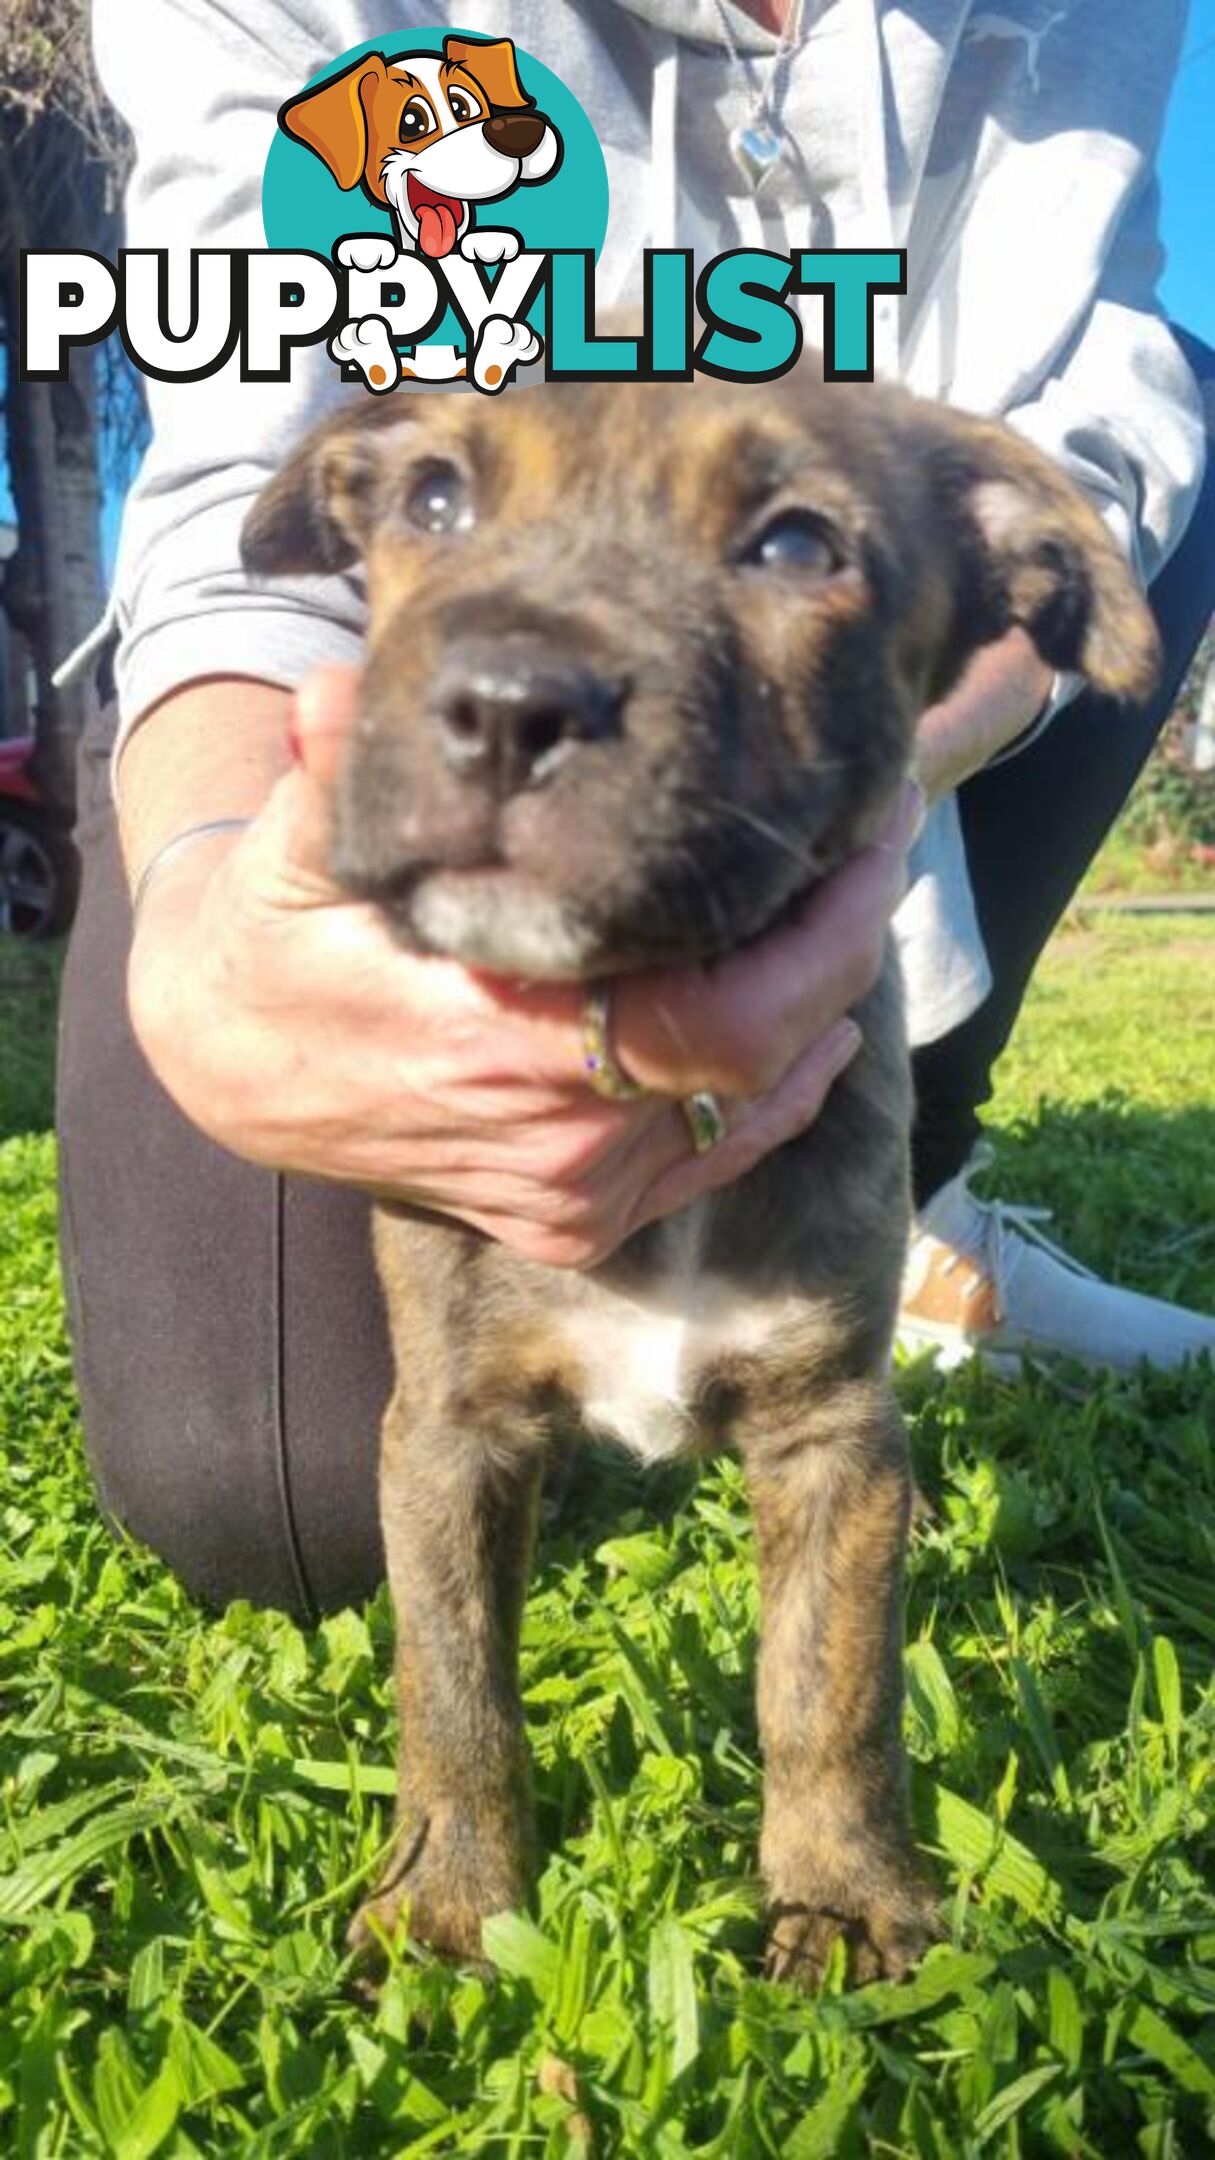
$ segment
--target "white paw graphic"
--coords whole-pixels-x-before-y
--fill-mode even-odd
[[[520,254],[521,245],[518,235],[509,230],[474,230],[466,234],[460,245],[460,253],[468,260],[489,264],[511,262]]]
[[[495,394],[504,388],[519,365],[528,365],[539,357],[543,349],[542,341],[526,322],[516,322],[501,316],[490,316],[483,326],[473,365],[473,379],[480,390]]]
[[[369,390],[378,395],[394,390],[400,381],[401,370],[399,357],[392,343],[386,324],[381,317],[365,317],[344,325],[329,342],[328,353],[338,365],[352,365],[358,368]]]
[[[335,258],[340,267],[364,273],[371,273],[391,268],[399,258],[395,240],[386,234],[348,236],[340,240],[335,250]]]
[[[467,364],[463,349],[455,346],[426,345],[417,348],[402,358],[402,372],[406,377],[424,382],[447,382],[465,379],[467,372]]]

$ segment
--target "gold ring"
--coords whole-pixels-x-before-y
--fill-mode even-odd
[[[686,1120],[696,1154],[705,1155],[717,1148],[728,1135],[727,1121],[718,1098],[709,1090],[695,1092],[680,1105]]]
[[[632,1080],[624,1071],[613,1054],[611,1036],[610,986],[604,982],[594,982],[587,988],[583,1006],[582,1023],[585,1068],[592,1088],[601,1098],[618,1102],[636,1100],[648,1092],[646,1088]]]

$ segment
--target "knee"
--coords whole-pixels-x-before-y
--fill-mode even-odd
[[[289,1513],[273,1480],[253,1475],[236,1476],[222,1460],[224,1435],[209,1430],[206,1410],[194,1408],[171,1419],[142,1417],[129,1405],[117,1417],[89,1399],[85,1388],[85,1451],[101,1510],[111,1527],[151,1550],[199,1603],[214,1611],[238,1600],[283,1610],[302,1625],[316,1620],[316,1606],[295,1545]]]

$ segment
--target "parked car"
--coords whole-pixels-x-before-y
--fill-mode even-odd
[[[67,824],[43,803],[31,770],[34,745],[31,737],[0,738],[0,936],[47,937],[66,931],[73,917],[78,893],[79,862]]]

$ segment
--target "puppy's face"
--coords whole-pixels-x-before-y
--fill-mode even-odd
[[[403,941],[495,972],[572,978],[724,953],[752,938],[880,826],[907,765],[916,718],[958,675],[970,651],[1019,620],[1055,667],[1080,667],[1118,694],[1141,694],[1151,683],[1155,633],[1102,525],[1049,464],[1007,432],[886,391],[825,386],[805,372],[779,387],[549,385],[494,404],[473,397],[389,402],[318,432],[264,493],[245,526],[246,563],[257,573],[367,566],[371,628],[360,723],[347,753],[335,807],[334,866],[340,881],[381,905]]]

